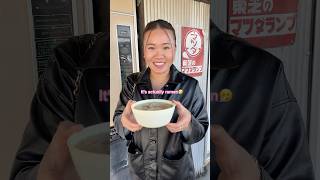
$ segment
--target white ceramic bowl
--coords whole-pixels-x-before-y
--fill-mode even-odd
[[[82,150],[77,147],[77,144],[87,138],[93,136],[98,135],[102,133],[106,133],[106,139],[107,143],[110,143],[109,138],[110,132],[109,123],[101,123],[96,125],[90,126],[77,133],[73,134],[68,140],[68,145],[71,156],[76,169],[79,175],[82,180],[103,180],[110,179],[109,168],[109,159],[111,155],[107,154],[107,148],[105,154],[97,153],[90,152]]]
[[[149,99],[147,100],[142,100],[132,104],[131,108],[133,112],[133,114],[137,122],[142,126],[148,128],[158,128],[167,125],[170,121],[173,115],[175,109],[175,105],[172,101],[161,99]],[[166,109],[158,110],[141,110],[134,108],[138,105],[145,104],[145,103],[149,103],[151,102],[155,102],[155,103],[159,102],[171,104],[173,106],[171,107]]]

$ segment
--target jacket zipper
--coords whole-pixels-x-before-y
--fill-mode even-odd
[[[136,83],[134,83],[133,90],[131,96],[131,100],[135,101],[134,100],[134,96],[136,87]]]
[[[83,70],[77,70],[77,75],[76,80],[74,84],[75,88],[73,91],[73,94],[75,98],[75,102],[77,102],[80,89],[80,86],[83,75]]]
[[[95,66],[97,67],[93,67],[81,68],[77,70],[77,75],[76,79],[74,83],[74,87],[75,87],[73,91],[73,94],[75,98],[75,102],[77,102],[78,97],[80,89],[80,86],[83,75],[85,72],[86,71],[90,69],[104,69],[107,67],[103,67]]]

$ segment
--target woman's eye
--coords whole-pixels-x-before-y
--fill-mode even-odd
[[[170,47],[167,47],[167,46],[163,48],[166,50],[170,49]]]
[[[150,50],[154,50],[156,48],[152,47],[149,47],[146,49]]]

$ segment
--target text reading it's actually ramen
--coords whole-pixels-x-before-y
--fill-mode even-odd
[[[183,90],[181,89],[177,90],[141,90],[140,93],[143,94],[153,94],[157,95],[172,94],[183,94]]]

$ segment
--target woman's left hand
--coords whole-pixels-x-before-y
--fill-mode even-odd
[[[260,169],[257,160],[250,155],[245,149],[234,140],[222,126],[214,124],[210,131],[211,135],[210,140],[214,144],[215,148],[214,155],[215,153],[215,160],[221,170],[217,180],[235,180],[233,179],[241,180],[261,180]]]
[[[176,105],[177,111],[179,116],[177,122],[175,123],[170,123],[166,125],[167,129],[172,133],[176,133],[184,130],[185,129],[189,128],[191,120],[191,116],[192,118],[190,111],[187,109],[178,101],[173,100],[172,102]]]

